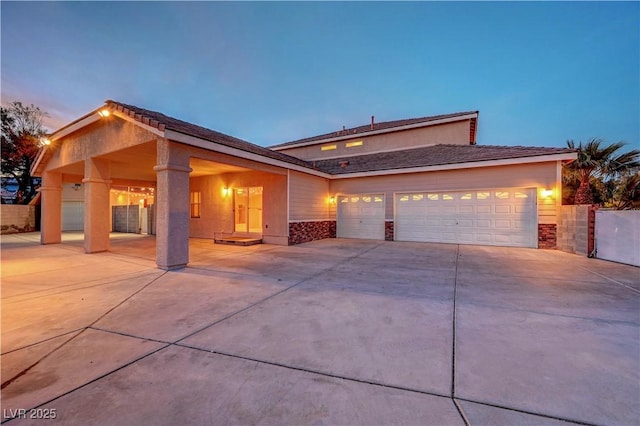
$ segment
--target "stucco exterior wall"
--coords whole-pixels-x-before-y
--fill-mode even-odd
[[[106,154],[155,140],[157,136],[145,129],[123,120],[116,119],[105,122],[97,122],[54,143],[52,155],[47,164],[47,171],[83,161],[88,158]],[[85,168],[83,163],[77,171],[81,177]]]
[[[190,218],[190,237],[207,238],[214,238],[221,235],[230,235],[234,233],[233,203],[233,188],[246,187],[263,187],[263,241],[267,243],[280,244],[284,245],[288,244],[287,201],[287,176],[255,171],[240,173],[226,173],[218,175],[190,178],[190,192],[200,191],[202,196],[201,218]],[[229,194],[223,195],[223,188],[229,188]]]
[[[386,151],[439,144],[455,144],[468,145],[470,137],[470,120],[461,121],[443,124],[364,137],[357,136],[333,142],[326,142],[305,147],[285,149],[279,151],[306,160],[314,160],[355,155],[360,155],[373,152]],[[357,141],[363,141],[361,146],[347,148],[346,143]],[[324,151],[320,150],[322,146],[336,144],[336,149]],[[336,133],[336,137],[341,136]]]
[[[330,211],[330,199],[329,180],[319,177],[302,173],[291,171],[289,179],[289,192],[290,196],[289,219],[290,222],[299,221],[325,221],[333,218]]]
[[[371,193],[385,193],[385,219],[394,220],[394,193],[410,191],[445,191],[499,188],[531,187],[538,188],[538,207],[539,223],[546,224],[555,224],[557,220],[556,216],[557,206],[556,195],[561,193],[557,187],[557,167],[556,162],[539,163],[494,167],[485,167],[469,169],[414,173],[410,174],[380,176],[331,180],[330,185],[331,195]],[[541,195],[541,190],[546,188],[554,189],[554,195],[543,201]],[[335,207],[331,210],[335,216]]]

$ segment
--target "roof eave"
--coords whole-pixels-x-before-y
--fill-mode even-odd
[[[165,129],[165,137],[170,140],[188,145],[238,157],[257,162],[302,172],[329,179],[331,175],[325,172],[280,160],[272,158],[259,154],[246,151],[240,149],[217,143],[191,135],[170,129]]]
[[[442,171],[446,170],[465,169],[485,167],[526,164],[572,160],[577,157],[577,153],[559,153],[557,154],[549,154],[526,157],[518,157],[505,159],[489,160],[461,163],[453,163],[427,166],[404,168],[399,168],[359,172],[335,174],[331,176],[331,179],[343,179],[361,177],[383,176],[414,173]]]

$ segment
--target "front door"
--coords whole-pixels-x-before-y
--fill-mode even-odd
[[[263,187],[245,187],[243,188],[234,188],[234,220],[236,233],[251,234],[262,234],[262,199]]]

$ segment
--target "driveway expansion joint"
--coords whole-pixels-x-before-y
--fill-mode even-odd
[[[471,399],[466,398],[456,397],[455,400],[468,402],[483,405],[489,407],[497,408],[518,413],[526,414],[564,422],[586,426],[601,426],[594,423],[590,423],[579,420],[566,418],[524,410],[506,406],[499,405]]]

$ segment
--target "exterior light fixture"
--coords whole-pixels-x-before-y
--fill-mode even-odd
[[[329,200],[330,204],[334,204],[335,202],[335,196],[330,196]]]
[[[47,138],[41,138],[40,141],[40,145],[43,146],[47,146],[51,144],[51,141]]]
[[[99,111],[98,110],[98,114],[102,117],[108,117],[110,115],[110,111],[107,109],[105,108]]]
[[[227,186],[223,187],[222,192],[223,196],[226,197],[229,195],[230,190]]]
[[[553,194],[553,190],[548,188],[546,188],[542,190],[542,194],[543,198],[550,198]]]

